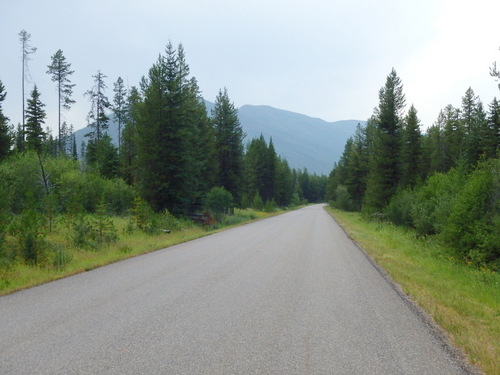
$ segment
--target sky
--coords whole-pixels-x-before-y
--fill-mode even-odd
[[[203,97],[214,102],[219,91],[225,87],[234,105],[268,105],[332,122],[347,119],[368,120],[378,103],[378,93],[393,67],[402,81],[408,110],[411,103],[417,109],[423,131],[434,123],[441,109],[450,104],[458,108],[465,91],[471,86],[487,108],[495,96],[500,98],[498,83],[488,74],[493,61],[500,63],[500,0],[458,0],[251,0],[167,0],[0,0],[0,78],[8,94],[1,108],[12,124],[22,123],[22,53],[18,34],[23,29],[31,34],[31,45],[38,49],[30,58],[26,97],[36,83],[47,113],[46,125],[57,135],[57,96],[55,84],[46,72],[52,56],[60,48],[75,73],[69,78],[75,85],[72,99],[76,101],[70,111],[63,112],[63,119],[77,130],[86,126],[90,104],[84,93],[93,87],[93,76],[99,70],[106,75],[107,97],[113,99],[113,83],[121,76],[128,87],[138,85],[170,41],[174,46],[183,45],[192,76],[196,78]]]

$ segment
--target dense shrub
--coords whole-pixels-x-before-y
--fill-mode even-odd
[[[428,178],[424,184],[415,189],[413,200],[411,207],[411,216],[413,225],[419,235],[431,235],[442,232],[448,220],[452,206],[452,201],[459,192],[464,182],[465,175],[457,170],[453,169],[446,174],[438,173]]]
[[[344,185],[338,185],[335,190],[334,195],[334,199],[332,203],[332,206],[338,209],[348,211],[355,211],[356,207],[355,203],[351,197],[346,186]]]
[[[233,203],[233,197],[231,193],[222,187],[213,187],[207,194],[205,200],[205,205],[215,216],[219,222],[222,217],[222,215],[230,213],[231,208]]]
[[[252,203],[252,208],[258,211],[262,211],[264,207],[264,203],[260,194],[257,192],[254,197]]]
[[[499,210],[498,191],[500,187],[498,181],[499,163],[495,161],[482,164],[477,170],[470,174],[464,186],[452,202],[450,214],[443,232],[444,239],[461,255],[477,264],[492,261],[498,258],[499,252],[498,242]]]
[[[403,226],[412,226],[413,222],[411,214],[414,200],[414,194],[412,191],[404,189],[397,192],[391,199],[389,203],[384,212],[387,219],[391,221],[393,224]]]

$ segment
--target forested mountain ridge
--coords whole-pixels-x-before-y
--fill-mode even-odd
[[[335,162],[339,160],[347,139],[353,135],[357,124],[365,125],[366,121],[348,120],[330,122],[293,112],[262,105],[244,105],[238,109],[239,120],[246,136],[243,141],[245,145],[262,134],[266,140],[272,139],[277,153],[287,160],[291,168],[301,169],[306,168],[310,173],[314,173],[327,175],[331,170]],[[90,132],[90,128],[86,127],[75,132],[76,143],[80,150],[81,141],[87,141],[84,135]],[[110,120],[108,133],[117,145],[118,133],[117,123]],[[205,100],[208,116],[215,104]]]

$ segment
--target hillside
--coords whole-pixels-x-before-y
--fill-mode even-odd
[[[277,153],[286,158],[291,168],[307,168],[310,173],[327,174],[333,169],[333,165],[341,156],[347,139],[354,134],[357,124],[364,121],[350,120],[339,121],[330,123],[323,120],[292,112],[278,109],[268,106],[258,106],[244,105],[239,110],[239,118],[246,136],[245,142],[263,134],[266,139],[272,138]]]
[[[353,134],[358,123],[364,124],[365,121],[349,120],[330,122],[300,114],[267,106],[244,105],[239,110],[239,117],[243,130],[246,135],[244,142],[246,144],[253,138],[263,135],[268,142],[271,136],[277,153],[288,161],[291,168],[306,168],[310,173],[327,174],[332,170],[334,162],[340,158],[347,140]],[[76,141],[79,149],[84,136],[89,132],[89,127],[76,131]],[[117,124],[111,121],[109,127],[109,134],[113,139],[117,139]],[[210,115],[213,103],[206,101],[207,111]]]

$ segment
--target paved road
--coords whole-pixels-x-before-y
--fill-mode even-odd
[[[320,204],[244,226],[0,298],[0,374],[335,374],[465,374],[460,364],[415,311],[381,275],[324,210]]]

